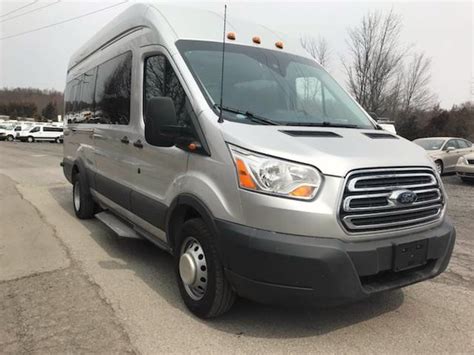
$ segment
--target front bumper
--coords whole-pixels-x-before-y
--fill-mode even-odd
[[[449,220],[432,229],[400,237],[380,240],[346,242],[338,239],[305,237],[264,231],[218,220],[216,224],[219,235],[219,248],[228,279],[239,295],[259,302],[268,303],[305,305],[309,304],[334,305],[346,303],[361,299],[378,292],[398,288],[437,276],[446,269],[451,256],[455,240],[455,230]],[[420,267],[399,272],[392,271],[394,259],[394,245],[413,242],[428,239],[427,252],[427,263]]]
[[[457,165],[456,168],[456,174],[461,177],[465,178],[474,179],[474,164],[471,164],[467,165]]]

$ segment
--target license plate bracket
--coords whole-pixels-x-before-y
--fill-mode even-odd
[[[428,240],[427,239],[414,242],[399,244],[394,246],[394,257],[393,270],[396,272],[406,270],[420,266],[426,264],[427,258]]]

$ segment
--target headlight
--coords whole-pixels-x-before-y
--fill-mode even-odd
[[[316,169],[312,167],[258,154],[232,145],[229,145],[235,164],[238,176],[239,186],[244,189],[279,196],[305,200],[310,200],[315,197],[322,181],[321,175]]]
[[[462,156],[462,157],[459,158],[457,162],[457,165],[467,165],[468,163],[468,162],[466,158]]]

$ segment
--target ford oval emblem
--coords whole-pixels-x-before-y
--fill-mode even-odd
[[[395,192],[394,190],[388,199],[395,203],[401,205],[406,205],[413,204],[417,199],[417,195],[415,192],[408,190],[396,190]]]

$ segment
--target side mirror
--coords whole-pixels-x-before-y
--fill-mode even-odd
[[[446,152],[449,153],[455,150],[455,148],[451,146],[449,146],[448,148],[447,146]]]
[[[170,97],[158,97],[148,100],[145,115],[145,138],[148,143],[152,145],[166,147],[170,147],[176,144],[178,139],[182,133],[182,127],[179,126],[178,123],[173,101]]]

